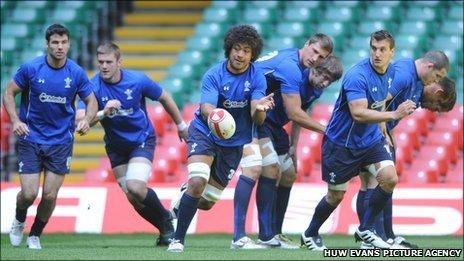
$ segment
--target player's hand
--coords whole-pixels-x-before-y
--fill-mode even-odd
[[[263,112],[265,112],[274,108],[275,104],[273,98],[274,94],[272,93],[258,100],[258,104],[256,106],[256,110]]]
[[[120,109],[121,105],[120,101],[115,99],[111,100],[109,100],[106,104],[104,109],[104,113],[105,117],[107,117],[113,114],[118,110]]]
[[[19,120],[15,120],[17,121],[12,122],[13,126],[13,132],[16,136],[20,136],[27,135],[29,134],[29,130],[28,125],[18,119]]]
[[[397,109],[395,111],[395,119],[397,120],[401,119],[406,116],[412,113],[413,113],[416,108],[416,104],[412,101],[408,99],[399,105]]]
[[[178,135],[180,140],[186,142],[187,142],[188,134],[188,127],[182,130],[179,130],[178,128]]]
[[[86,118],[80,120],[77,125],[76,132],[78,133],[82,136],[86,134],[90,129],[90,125]]]

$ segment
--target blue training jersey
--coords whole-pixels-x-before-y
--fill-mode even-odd
[[[94,83],[95,88],[94,92],[98,101],[98,109],[102,111],[109,100],[116,99],[121,102],[121,107],[115,114],[105,118],[100,121],[105,131],[105,142],[108,144],[124,144],[143,143],[148,135],[154,135],[154,130],[152,124],[147,115],[145,96],[153,100],[158,100],[162,93],[162,88],[143,73],[137,71],[125,69],[121,69],[121,78],[119,82],[115,83],[108,83],[102,80],[99,73],[94,76],[91,81]]]
[[[259,58],[256,62],[256,67],[260,69],[264,74],[266,78],[267,86],[266,94],[274,93],[275,108],[272,110],[267,112],[267,116],[266,120],[278,124],[282,124],[282,126],[289,121],[283,104],[282,93],[287,94],[301,94],[300,87],[305,83],[305,77],[307,78],[308,74],[303,74],[306,68],[299,63],[299,48],[290,48],[271,52]]]
[[[420,107],[420,102],[422,98],[423,89],[424,89],[422,82],[417,73],[414,59],[406,59],[400,59],[393,63],[393,66],[395,70],[395,76],[392,82],[389,92],[393,97],[391,101],[388,102],[387,109],[389,111],[395,111],[399,105],[408,99],[416,103],[417,107]],[[391,130],[399,123],[399,119],[394,121],[387,121],[387,129]]]
[[[90,95],[92,91],[91,85],[84,70],[72,60],[67,58],[65,64],[60,68],[53,68],[47,62],[47,56],[43,55],[35,58],[21,65],[15,74],[13,79],[17,86],[22,89],[19,119],[29,126],[29,135],[20,137],[22,139],[40,144],[53,145],[67,143],[72,141],[75,128],[75,106],[74,106],[76,95],[83,99]]]
[[[208,103],[220,108],[227,110],[233,117],[236,123],[236,129],[235,133],[230,139],[224,140],[218,138],[211,134],[206,121],[202,117],[199,109],[195,112],[195,116],[191,124],[213,140],[216,144],[227,147],[240,146],[251,142],[252,136],[251,101],[260,99],[265,96],[266,83],[263,75],[252,62],[246,71],[240,74],[232,74],[227,69],[227,60],[219,63],[208,70],[203,77],[201,85],[201,104]]]
[[[340,93],[334,107],[333,113],[326,130],[326,137],[336,144],[352,149],[361,149],[369,147],[383,138],[378,123],[363,123],[355,122],[351,116],[348,103],[351,101],[359,99],[367,99],[369,109],[381,111],[385,104],[389,88],[394,77],[394,69],[392,65],[388,67],[386,72],[382,75],[377,73],[372,66],[368,57],[349,69],[342,80],[342,85]]]
[[[311,86],[308,79],[311,71],[310,69],[305,69],[303,73],[303,82],[297,87],[292,87],[292,89],[297,89],[300,96],[301,102],[301,109],[306,110],[310,107],[312,103],[318,99],[321,95],[324,89],[319,89],[313,86]],[[289,122],[285,107],[283,102],[282,93],[289,93],[283,91],[281,92],[277,92],[274,96],[275,105],[274,109],[267,112],[267,116],[266,121],[269,121],[279,126],[283,126]]]

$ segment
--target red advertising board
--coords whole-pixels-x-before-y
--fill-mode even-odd
[[[153,227],[135,212],[116,183],[88,183],[75,185],[64,185],[59,192],[56,208],[44,232],[49,233],[116,233],[153,232]],[[395,190],[393,197],[393,220],[395,233],[406,235],[463,235],[463,189],[462,184],[455,185],[449,184],[431,184],[420,186],[414,186],[399,184]],[[308,225],[317,204],[326,191],[326,186],[322,184],[305,184],[301,183],[294,186],[291,192],[290,201],[283,228],[285,233],[301,233]],[[228,233],[233,233],[233,198],[234,190],[233,185],[225,190],[220,201],[209,211],[198,211],[189,229],[188,233],[209,233],[213,232]],[[358,225],[355,207],[358,185],[349,188],[342,203],[321,228],[321,233],[333,233],[352,234]],[[15,209],[16,195],[20,188],[18,184],[8,183],[1,183],[1,233],[9,232]],[[171,202],[176,199],[180,188],[175,184],[151,184],[166,207],[170,207]],[[254,233],[258,232],[257,213],[253,194],[248,213],[246,228],[248,233]],[[26,231],[30,230],[40,198],[40,191],[39,197],[29,209],[27,218]]]

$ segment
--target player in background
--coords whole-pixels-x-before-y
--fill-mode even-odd
[[[386,110],[390,111],[396,110],[401,103],[408,99],[420,106],[431,111],[440,112],[447,112],[453,108],[456,98],[456,93],[454,89],[454,82],[448,78],[443,78],[449,69],[449,63],[448,59],[444,53],[439,51],[429,51],[423,57],[416,60],[408,59],[401,59],[393,63],[395,74],[389,93],[388,99],[390,100]],[[392,245],[409,248],[417,248],[417,245],[408,242],[403,237],[395,236],[392,226],[392,200],[390,198],[376,220],[375,227],[376,232],[386,241]],[[361,183],[361,187],[357,197],[357,213],[360,220],[363,216],[368,201],[373,190],[378,184],[375,178],[364,171],[360,173]],[[395,150],[393,134],[393,128],[397,125],[399,121],[390,121],[386,123],[387,131],[387,140],[390,139],[390,150],[395,161]],[[372,246],[363,242],[361,248],[371,248]],[[433,82],[440,80],[439,84]]]
[[[43,189],[36,216],[27,240],[28,249],[41,249],[40,237],[55,207],[57,195],[67,173],[69,173],[73,144],[73,132],[77,131],[80,135],[85,135],[89,129],[89,122],[95,117],[97,110],[97,103],[90,83],[84,70],[72,60],[66,57],[70,47],[70,34],[67,28],[59,24],[53,24],[47,28],[45,35],[47,51],[46,55],[40,56],[26,62],[20,66],[13,78],[8,84],[4,94],[3,102],[13,124],[13,132],[18,138],[18,152],[19,174],[21,189],[17,195],[15,218],[9,235],[11,244],[18,247],[21,243],[28,209],[37,197],[40,184],[40,173],[44,171]],[[75,127],[75,113],[74,102],[77,94],[87,105],[85,114]],[[21,99],[19,117],[16,112],[14,97],[21,92]]]
[[[262,124],[266,116],[266,111],[272,109],[274,105],[272,95],[265,96],[266,83],[264,77],[260,71],[256,69],[253,63],[260,54],[263,44],[261,37],[254,28],[248,25],[240,25],[231,28],[226,34],[223,47],[226,60],[219,63],[208,70],[202,78],[200,107],[196,112],[194,118],[189,127],[188,148],[189,152],[188,163],[188,181],[186,191],[181,195],[177,215],[178,221],[175,236],[168,249],[169,252],[183,252],[186,232],[199,206],[199,202],[202,197],[213,203],[209,205],[210,209],[220,197],[220,192],[225,188],[237,169],[242,155],[243,145],[250,142],[252,138],[252,124]],[[230,139],[222,140],[214,136],[209,129],[207,123],[208,115],[216,108],[226,109],[234,118],[236,122],[236,132]]]
[[[370,243],[378,248],[390,248],[389,244],[382,240],[373,229],[374,219],[389,199],[397,182],[396,170],[387,144],[377,123],[400,119],[409,114],[415,109],[415,105],[412,101],[408,100],[398,106],[397,110],[390,112],[383,111],[390,86],[394,76],[394,70],[390,63],[394,53],[394,39],[386,30],[380,30],[371,34],[370,43],[370,57],[363,60],[349,69],[343,79],[340,93],[337,100],[322,143],[322,179],[328,183],[328,191],[318,204],[309,226],[301,235],[301,243],[310,250],[321,250],[326,249],[319,234],[319,229],[342,200],[350,179],[358,175],[361,167],[367,168],[379,180],[379,185],[374,189],[360,226],[355,233],[355,239]]]
[[[304,80],[299,87],[281,85],[281,82],[268,82],[268,89],[274,89],[275,108],[267,113],[265,123],[259,127],[259,145],[267,144],[260,150],[274,150],[265,162],[270,162],[269,158],[273,159],[273,163],[278,160],[279,170],[282,174],[279,189],[284,184],[289,185],[288,192],[296,178],[296,159],[295,154],[300,128],[296,121],[292,121],[292,134],[290,139],[283,126],[290,121],[288,113],[298,108],[305,112],[314,101],[318,99],[327,86],[341,78],[344,69],[338,57],[330,55],[312,69],[305,69],[303,73]],[[252,191],[261,171],[262,161],[258,144],[249,144],[243,149],[253,153],[244,154],[241,163],[243,173],[240,177],[234,194],[234,237],[231,247],[238,249],[254,248],[245,232],[245,223],[248,206]],[[265,232],[272,220],[268,218],[264,220],[260,215],[260,238],[257,242],[264,245],[274,245],[290,249],[300,248],[299,246],[290,243],[282,233],[283,216],[277,218],[281,221],[276,230]],[[262,198],[268,190],[261,192],[262,186],[258,188],[257,201],[263,202]],[[285,209],[277,209],[277,214],[284,215]],[[285,103],[287,96],[291,97],[292,103]],[[288,203],[288,194],[283,202]],[[268,187],[274,189],[275,183]],[[262,243],[266,238],[269,243]]]
[[[180,139],[186,141],[188,136],[187,125],[183,120],[177,106],[169,94],[143,73],[122,68],[122,59],[119,47],[113,43],[105,43],[97,47],[97,57],[99,72],[91,80],[95,87],[94,92],[97,98],[99,111],[92,125],[99,121],[105,130],[105,149],[111,163],[112,171],[119,185],[138,214],[158,229],[160,234],[156,241],[156,246],[169,245],[169,239],[175,235],[170,211],[164,208],[155,191],[147,186],[147,182],[151,174],[153,157],[156,144],[156,135],[151,122],[147,116],[146,107],[146,97],[159,102],[177,125],[178,134]]]
[[[289,198],[291,188],[296,178],[296,171],[284,171],[281,178],[281,165],[290,163],[285,150],[276,152],[266,124],[264,127],[258,129],[257,139],[253,139],[252,143],[245,145],[242,163],[244,167],[236,188],[236,195],[240,194],[248,196],[239,196],[234,201],[235,211],[234,218],[238,230],[234,237],[234,241],[240,240],[242,221],[246,218],[245,207],[249,202],[249,196],[257,179],[256,203],[258,208],[259,230],[259,238],[258,243],[273,247],[291,247],[291,242],[289,238],[281,234],[281,229]],[[312,68],[318,65],[333,52],[333,41],[326,35],[318,33],[308,39],[301,49],[293,48],[276,51],[267,54],[257,60],[256,66],[262,70],[265,75],[267,83],[267,93],[274,93],[282,96],[282,108],[277,117],[285,117],[304,128],[319,132],[324,133],[325,127],[310,117],[298,104],[302,104],[299,92],[299,88],[306,79],[303,72],[307,68]],[[281,160],[286,159],[287,163],[279,162],[279,156]]]

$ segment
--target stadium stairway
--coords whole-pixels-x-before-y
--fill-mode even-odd
[[[185,49],[185,40],[194,33],[194,25],[202,20],[203,8],[210,6],[210,1],[134,1],[134,11],[124,15],[123,20],[123,26],[115,28],[115,43],[119,45],[123,54],[123,67],[144,71],[151,79],[158,82],[165,77],[168,69],[176,61],[178,53]],[[103,140],[104,132],[99,123],[85,136],[76,135],[74,147],[74,154],[71,166],[72,173],[77,175],[70,175],[70,180],[74,181],[84,179],[83,173],[98,168],[102,157],[106,157]],[[93,76],[96,71],[88,72],[89,77]]]

